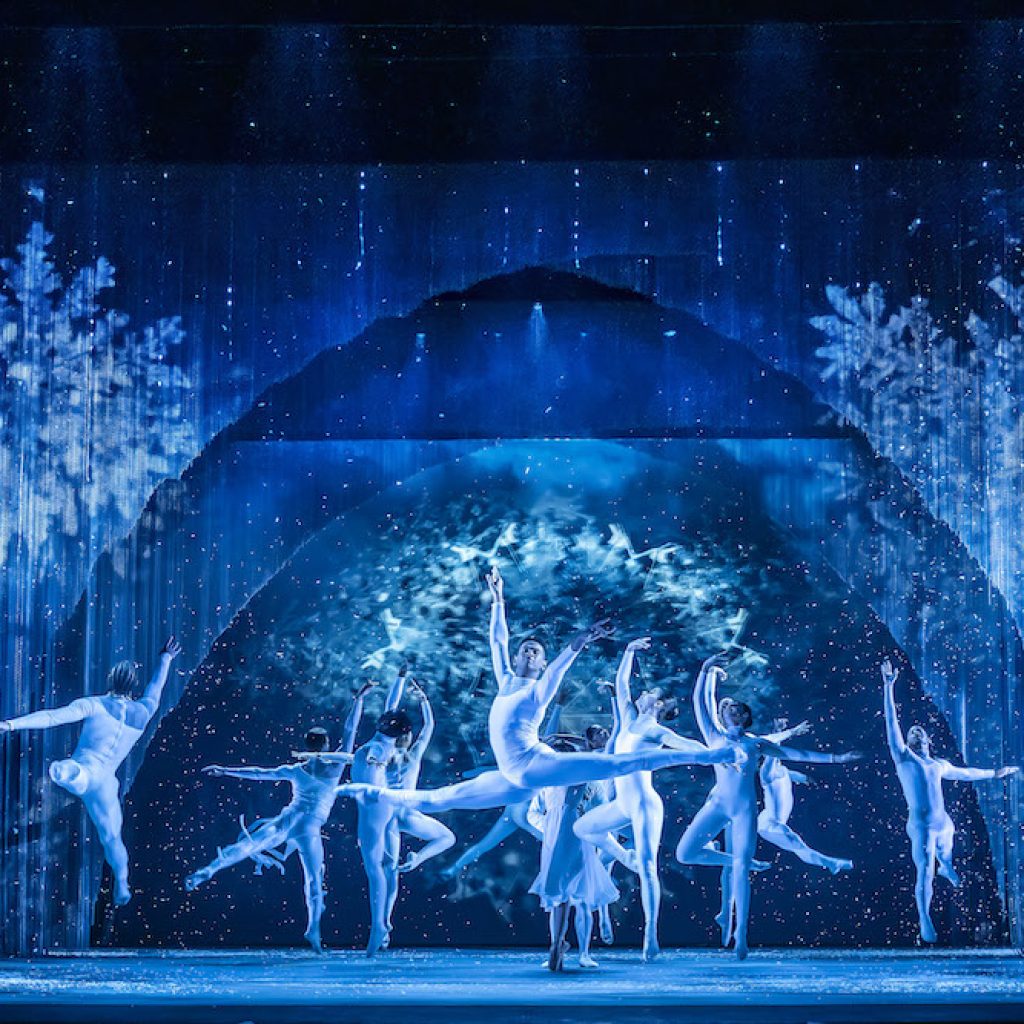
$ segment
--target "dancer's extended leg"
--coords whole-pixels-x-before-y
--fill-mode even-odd
[[[498,771],[488,771],[476,777],[451,785],[431,790],[415,789],[405,790],[387,789],[359,783],[350,783],[338,787],[338,795],[353,797],[364,803],[386,801],[392,805],[406,807],[430,813],[439,813],[461,809],[470,810],[500,807],[530,799],[534,792],[511,782]]]
[[[366,805],[359,808],[357,833],[360,850],[367,879],[371,919],[370,934],[366,949],[367,956],[373,956],[380,950],[387,937],[387,882],[384,865],[388,825],[391,815],[391,809],[383,805]]]
[[[401,831],[395,816],[388,824],[385,842],[384,865],[384,870],[386,881],[386,923],[387,933],[383,943],[383,948],[390,946],[390,938],[393,928],[393,913],[399,889],[399,870],[401,855]]]
[[[661,889],[657,861],[663,828],[664,816],[663,804],[660,799],[646,801],[634,810],[632,818],[636,856],[638,863],[642,903],[645,920],[645,927],[643,943],[643,960],[649,963],[659,955],[658,926],[661,898]]]
[[[728,746],[709,748],[695,742],[692,749],[646,749],[628,753],[610,754],[599,752],[559,753],[542,745],[534,749],[528,764],[517,776],[516,782],[527,788],[534,789],[550,786],[567,786],[608,779],[641,771],[650,771],[686,765],[708,765],[735,761],[735,749]]]
[[[506,809],[483,837],[464,851],[451,866],[445,869],[442,873],[443,877],[451,878],[468,866],[474,863],[491,850],[495,848],[518,830],[519,825],[514,821],[510,810]],[[537,831],[530,826],[531,831]],[[538,832],[538,837],[542,838]]]
[[[207,865],[188,876],[185,881],[186,890],[193,890],[210,879],[218,871],[247,859],[260,852],[280,846],[290,839],[289,823],[280,816],[269,820],[237,842],[218,850],[218,856]]]
[[[120,906],[127,904],[131,898],[128,877],[128,856],[122,837],[123,816],[119,798],[119,788],[116,776],[95,781],[82,796],[82,801],[89,816],[96,828],[103,848],[105,857],[113,872],[114,884],[114,904]]]
[[[712,801],[705,804],[693,819],[680,839],[676,851],[676,857],[679,863],[732,868],[732,855],[716,849],[710,845],[715,838],[730,822],[728,814],[716,802]]]
[[[953,886],[958,887],[961,883],[961,879],[953,864],[953,846],[955,835],[955,830],[952,820],[947,816],[945,827],[936,836],[936,858],[938,862],[937,873],[947,879]]]
[[[620,862],[630,870],[637,871],[636,851],[627,850],[616,838],[616,834],[630,823],[630,817],[617,800],[600,805],[581,816],[574,825],[574,831],[577,837],[597,847],[606,857]]]
[[[756,847],[757,835],[756,820],[752,814],[734,819],[731,824],[732,856],[732,871],[731,882],[735,915],[734,947],[738,959],[745,959],[748,952],[747,940],[751,886],[750,873]]]
[[[399,866],[399,872],[407,872],[415,869],[427,861],[451,848],[455,843],[455,835],[450,829],[439,821],[421,812],[413,810],[406,810],[401,817],[400,823],[401,831],[417,839],[424,841],[425,845],[408,856]]]
[[[581,968],[597,968],[599,965],[590,952],[593,928],[593,909],[577,903],[574,907],[576,932],[578,945],[579,964]]]
[[[549,951],[548,968],[552,971],[562,971],[564,964],[564,958],[568,948],[568,944],[565,939],[569,922],[570,903],[563,903],[554,907],[549,913],[549,925],[551,940],[551,946]]]
[[[518,828],[526,832],[538,841],[543,841],[543,833],[530,822],[528,816],[530,801],[526,800],[506,807],[506,813],[511,820]]]
[[[852,860],[828,856],[812,848],[789,826],[779,821],[766,821],[762,819],[759,823],[758,832],[765,840],[782,849],[793,853],[805,863],[824,868],[835,874],[853,867]]]
[[[920,935],[924,942],[935,943],[937,936],[930,914],[930,905],[932,900],[937,836],[924,824],[908,823],[907,830],[912,846],[912,855],[916,870],[915,897],[919,918]]]
[[[301,833],[292,837],[301,863],[304,879],[304,892],[308,923],[304,938],[316,952],[322,952],[321,929],[321,920],[324,908],[324,854],[322,837],[318,829]]]

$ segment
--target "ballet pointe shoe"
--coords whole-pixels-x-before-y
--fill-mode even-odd
[[[561,941],[560,943],[553,945],[550,950],[547,965],[548,969],[553,972],[564,971],[564,958],[570,947],[568,941]]]
[[[825,865],[827,869],[833,875],[837,875],[843,872],[851,871],[853,867],[853,861],[848,859],[838,858],[833,858]]]
[[[955,887],[961,886],[961,878],[952,865],[939,863],[936,872],[939,876],[944,878],[948,881]]]
[[[715,918],[715,923],[720,927],[721,941],[722,948],[728,948],[731,943],[732,937],[732,915],[731,911],[720,911]]]
[[[580,968],[587,969],[597,969],[599,966],[598,962],[588,953],[581,952],[578,960]]]
[[[322,954],[324,951],[319,928],[310,927],[304,934],[303,938],[310,946],[315,953]]]
[[[651,963],[659,957],[661,950],[657,939],[644,939],[642,951],[642,962],[647,963]]]
[[[737,959],[743,961],[749,956],[749,948],[745,940],[743,943],[737,942],[734,947],[734,951]]]
[[[931,944],[937,942],[937,933],[933,923],[929,916],[920,921],[919,925],[920,935],[923,942]]]
[[[366,953],[367,957],[373,957],[385,947],[385,942],[388,937],[386,928],[376,928],[371,928],[370,937],[366,949]]]
[[[115,887],[113,898],[113,906],[120,907],[127,905],[132,899],[132,892],[127,882]]]

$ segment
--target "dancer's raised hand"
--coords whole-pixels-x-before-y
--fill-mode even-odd
[[[490,570],[485,577],[489,590],[493,599],[498,602],[503,601],[503,580],[496,565],[492,565]]]
[[[881,673],[884,686],[891,687],[895,685],[899,675],[899,671],[893,667],[892,663],[888,657],[881,663]]]
[[[172,634],[167,640],[161,649],[160,654],[167,657],[172,660],[182,653],[182,647]]]

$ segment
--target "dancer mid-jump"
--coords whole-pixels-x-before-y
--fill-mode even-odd
[[[776,744],[746,731],[752,724],[752,712],[748,704],[728,698],[717,704],[717,682],[726,678],[723,656],[715,656],[705,662],[698,675],[693,696],[695,714],[702,734],[710,747],[735,746],[743,750],[748,758],[735,770],[715,766],[716,782],[706,802],[687,828],[677,846],[676,857],[681,863],[731,868],[732,903],[735,909],[736,923],[733,935],[735,952],[741,960],[748,955],[747,931],[750,895],[750,872],[755,866],[758,809],[755,780],[761,756],[773,756],[785,760],[814,763],[844,763],[858,759],[858,754],[834,754],[802,750]],[[712,840],[729,826],[732,852],[724,852],[713,847]]]
[[[0,732],[41,729],[82,722],[83,726],[76,748],[70,758],[53,762],[49,767],[49,776],[53,782],[81,800],[97,831],[114,878],[114,903],[120,906],[128,903],[131,898],[128,876],[128,856],[122,837],[123,817],[117,771],[141,737],[157,710],[173,659],[182,651],[172,635],[161,649],[158,667],[140,699],[132,698],[138,684],[135,666],[126,660],[115,665],[108,674],[108,694],[80,698],[61,708],[36,712],[0,723]]]
[[[340,791],[363,801],[382,800],[427,811],[500,807],[529,798],[535,790],[548,786],[567,786],[682,765],[732,763],[746,756],[738,748],[722,745],[694,750],[655,749],[616,754],[600,752],[559,753],[540,740],[539,729],[548,709],[557,694],[568,669],[588,644],[609,637],[612,631],[606,619],[577,635],[549,665],[543,647],[535,638],[521,643],[514,664],[509,657],[502,577],[494,566],[486,578],[492,597],[490,640],[492,664],[499,687],[489,714],[489,739],[499,769],[439,790],[397,790],[355,785],[343,786]]]
[[[930,913],[936,862],[939,874],[957,887],[961,881],[953,865],[954,824],[945,807],[942,788],[943,780],[978,781],[1004,778],[1019,771],[1017,766],[988,769],[954,766],[947,760],[931,757],[931,738],[919,724],[909,728],[905,741],[899,722],[894,695],[898,672],[887,658],[881,665],[884,711],[888,744],[908,807],[907,832],[912,844],[912,855],[916,870],[915,895],[922,941],[935,943],[937,935]]]
[[[184,887],[192,892],[223,869],[250,858],[262,865],[275,861],[281,865],[293,851],[298,853],[304,876],[304,893],[307,912],[307,927],[304,938],[316,952],[322,951],[320,923],[324,908],[324,858],[322,827],[329,817],[336,798],[336,789],[345,765],[352,761],[353,755],[348,752],[325,753],[329,736],[323,728],[315,727],[306,734],[306,752],[300,763],[292,763],[273,768],[208,766],[203,769],[204,774],[258,781],[288,782],[292,790],[292,800],[278,815],[245,828],[238,841],[221,849],[215,859],[186,878]],[[284,851],[276,855],[271,852],[281,847]]]

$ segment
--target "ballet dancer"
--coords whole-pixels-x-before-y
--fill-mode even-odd
[[[810,778],[803,773],[790,769],[776,757],[764,757],[759,774],[764,796],[764,806],[758,817],[758,836],[783,850],[791,852],[804,862],[821,867],[835,874],[853,869],[853,860],[828,856],[810,847],[788,824],[794,803],[793,784],[810,784]],[[715,918],[722,931],[722,945],[729,946],[733,922],[731,880],[731,867],[722,868],[722,898],[720,914]],[[772,725],[776,731],[763,737],[768,741],[780,744],[795,736],[806,734],[810,729],[809,723],[803,722],[788,729],[786,719],[777,719]],[[725,849],[732,849],[727,827]]]
[[[370,933],[366,949],[367,956],[373,956],[388,944],[388,912],[389,886],[386,865],[388,858],[388,832],[395,810],[393,805],[385,802],[359,800],[357,804],[357,837],[364,868],[367,877],[371,919]],[[404,670],[391,690],[390,699],[395,701],[395,707],[387,707],[378,720],[376,731],[371,739],[356,750],[350,773],[355,788],[384,787],[388,784],[387,771],[396,757],[399,742],[408,743],[412,734],[412,722],[405,713],[397,709],[404,683]],[[336,792],[343,793],[349,787],[341,786]]]
[[[931,739],[920,725],[910,727],[905,741],[899,722],[894,695],[895,686],[899,673],[888,658],[881,665],[884,711],[888,745],[908,807],[907,833],[911,841],[912,855],[916,870],[915,894],[921,940],[934,944],[937,935],[930,913],[935,870],[955,887],[961,883],[953,864],[954,825],[945,808],[942,787],[943,780],[976,781],[1004,778],[1018,772],[1020,767],[1009,766],[992,769],[953,766],[949,761],[931,756]]]
[[[453,879],[467,867],[475,863],[518,830],[522,830],[539,842],[543,840],[543,832],[531,821],[528,813],[535,790],[530,798],[505,806],[499,817],[484,836],[465,850],[453,864],[441,871],[442,878]],[[562,690],[541,730],[541,734],[546,738],[558,733],[564,701],[564,692]],[[592,743],[590,749],[597,749]]]
[[[715,784],[707,800],[685,831],[677,846],[676,857],[679,863],[731,868],[731,905],[735,912],[735,928],[732,934],[735,953],[739,959],[745,959],[749,952],[747,939],[750,893],[750,871],[769,866],[755,861],[758,811],[755,779],[761,756],[772,756],[785,760],[813,763],[846,763],[860,758],[857,753],[837,754],[803,750],[781,745],[747,732],[752,723],[752,712],[747,704],[728,697],[717,703],[717,683],[727,678],[722,655],[707,659],[699,672],[693,694],[694,710],[700,730],[709,747],[716,749],[723,745],[739,747],[747,756],[736,769],[715,765]],[[728,825],[732,848],[728,852],[716,848],[712,842]]]
[[[157,710],[172,662],[182,650],[172,635],[160,650],[158,667],[140,698],[134,699],[137,686],[136,668],[131,662],[123,661],[111,668],[107,679],[108,691],[105,695],[82,697],[61,708],[36,712],[0,722],[0,733],[48,728],[80,722],[84,725],[71,758],[51,762],[48,771],[51,780],[81,801],[99,836],[106,860],[113,873],[115,906],[123,906],[130,901],[128,854],[122,838],[123,817],[117,771],[140,739]]]
[[[571,910],[575,915],[580,968],[595,968],[599,966],[590,953],[594,913],[618,898],[618,892],[604,866],[600,863],[595,846],[580,839],[574,832],[574,825],[595,791],[595,783],[561,787],[545,787],[538,796],[537,803],[543,812],[544,823],[540,870],[529,891],[539,897],[543,908],[548,912],[551,943],[547,965],[551,971],[562,971],[568,944],[565,940]],[[569,740],[557,737],[551,745],[557,752],[572,756],[573,746]]]
[[[576,835],[639,874],[644,918],[643,961],[652,961],[660,952],[657,933],[661,891],[657,862],[664,820],[664,803],[652,784],[652,772],[642,771],[616,778],[614,799],[587,812],[575,824]],[[630,690],[630,680],[636,652],[650,649],[650,637],[644,637],[629,642],[621,659],[615,682],[615,703],[621,724],[615,744],[616,754],[667,747],[680,750],[704,750],[703,744],[680,736],[658,721],[668,707],[659,688],[646,690],[633,701]],[[634,849],[628,851],[614,836],[625,826],[632,826]]]
[[[322,828],[333,810],[338,783],[345,766],[353,761],[353,754],[344,751],[327,752],[328,734],[322,727],[309,729],[305,739],[306,748],[300,761],[273,768],[208,766],[202,769],[204,774],[216,777],[224,776],[255,781],[289,782],[292,790],[292,800],[277,816],[259,821],[244,829],[238,841],[218,851],[217,858],[185,878],[185,888],[192,892],[223,869],[247,859],[253,859],[261,867],[274,860],[281,865],[294,851],[298,854],[304,877],[304,895],[307,911],[307,927],[304,938],[316,952],[323,952],[320,924],[324,907],[324,857]],[[281,847],[285,848],[278,854],[271,852]]]
[[[392,919],[398,892],[399,874],[414,870],[430,859],[450,849],[455,843],[454,833],[437,819],[411,808],[396,807],[387,827],[385,866],[387,884],[386,907],[387,936],[383,946],[388,947],[393,928]],[[421,729],[414,742],[410,744],[411,734],[405,734],[396,741],[395,755],[387,769],[387,782],[389,787],[397,789],[415,789],[421,769],[423,758],[434,732],[435,720],[430,702],[423,688],[415,680],[408,680],[408,689],[419,702],[422,721]],[[403,834],[423,841],[425,845],[401,862],[401,842]]]
[[[601,751],[569,754],[555,750],[540,740],[539,727],[558,692],[565,675],[582,650],[591,643],[610,637],[612,632],[606,619],[577,635],[551,664],[547,663],[543,646],[534,638],[521,643],[514,663],[510,661],[502,579],[495,566],[486,578],[492,597],[490,640],[492,663],[499,687],[489,713],[489,738],[498,769],[438,790],[397,790],[355,785],[341,786],[342,792],[363,802],[385,801],[436,813],[448,810],[497,808],[532,798],[532,791],[548,786],[573,785],[613,778],[619,775],[683,765],[712,764],[742,760],[745,755],[738,746],[720,745],[713,749],[698,745],[700,750],[660,749],[611,754]]]

